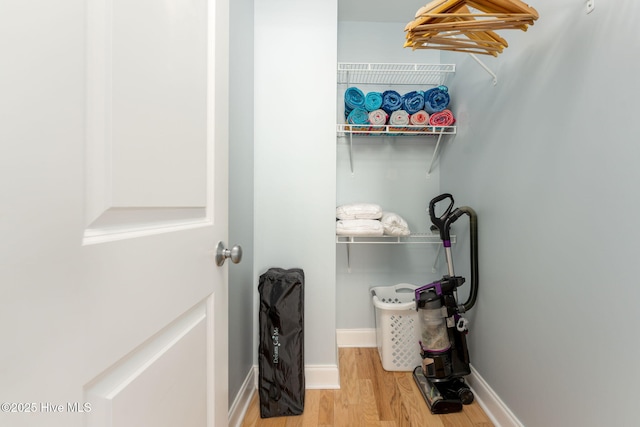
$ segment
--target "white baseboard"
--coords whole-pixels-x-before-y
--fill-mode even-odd
[[[241,426],[248,408],[253,395],[256,389],[257,379],[257,367],[249,370],[248,374],[243,383],[230,408],[228,417],[229,421],[229,427],[239,427]]]
[[[336,365],[305,365],[305,389],[340,389],[340,380],[338,366]]]
[[[339,371],[337,365],[305,365],[305,389],[339,389],[340,387]],[[255,381],[254,386],[257,390],[259,377],[258,370],[258,366],[254,366],[253,369]]]
[[[340,329],[336,330],[337,342],[337,347],[377,347],[376,334],[376,328],[364,328],[362,329]]]
[[[471,374],[465,378],[467,382],[474,392],[475,398],[484,411],[496,427],[525,427],[517,418],[475,369],[472,365],[471,367]]]

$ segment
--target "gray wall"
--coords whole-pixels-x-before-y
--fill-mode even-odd
[[[254,274],[253,270],[254,236],[253,220],[254,204],[253,91],[253,0],[235,0],[230,3],[230,89],[229,200],[229,238],[228,247],[239,243],[243,249],[243,259],[240,264],[229,264],[229,393],[231,406],[253,364],[253,350],[254,335],[253,324]]]
[[[271,267],[302,268],[305,272],[305,361],[307,365],[337,365],[335,294],[335,190],[336,168],[335,119],[337,12],[337,0],[322,2],[302,2],[294,0],[279,0],[255,3],[255,115],[254,142],[255,174],[254,267],[256,288],[258,276]]]
[[[635,0],[597,1],[595,11],[586,15],[584,1],[536,0],[534,5],[541,17],[527,32],[502,32],[511,46],[497,58],[480,58],[499,75],[495,88],[489,75],[467,55],[459,53],[443,54],[443,61],[459,64],[452,89],[457,95],[458,136],[446,148],[441,164],[441,189],[452,192],[458,203],[473,206],[479,215],[480,292],[477,305],[470,314],[472,322],[469,338],[472,364],[523,424],[529,427],[570,426],[638,426],[636,385],[640,379],[640,346],[635,329],[640,320],[637,261],[640,230],[636,214],[640,206],[637,125],[640,109],[636,95],[640,93],[639,64],[640,34],[636,24],[640,16],[640,6]],[[455,245],[458,272],[465,274],[466,246]]]

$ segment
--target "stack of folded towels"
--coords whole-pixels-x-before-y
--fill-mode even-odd
[[[357,125],[381,125],[404,126],[411,125],[450,126],[456,123],[452,113],[448,108],[450,101],[450,95],[446,86],[442,85],[423,91],[412,91],[403,95],[393,90],[365,93],[357,87],[348,87],[344,95],[345,109],[345,118],[347,123]]]
[[[407,223],[399,214],[383,211],[380,205],[372,203],[353,203],[341,205],[336,208],[336,234],[344,236],[366,236],[370,237],[387,235],[392,236],[407,236],[411,234]]]

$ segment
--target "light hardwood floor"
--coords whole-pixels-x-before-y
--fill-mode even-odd
[[[341,390],[305,390],[305,411],[301,416],[278,417],[261,419],[259,412],[259,399],[255,392],[243,422],[242,427],[340,427],[493,427],[491,421],[476,402],[465,406],[462,412],[452,414],[432,415],[413,379],[411,372],[389,372],[383,370],[376,348],[339,348],[339,364],[341,383]]]

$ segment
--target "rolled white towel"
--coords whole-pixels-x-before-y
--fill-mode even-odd
[[[382,224],[379,220],[363,219],[352,219],[350,220],[340,220],[336,221],[336,234],[344,236],[382,236],[384,233],[384,229]]]
[[[380,205],[372,203],[352,203],[338,206],[336,209],[336,218],[341,220],[360,219],[379,219],[382,215],[382,209]]]
[[[379,126],[384,125],[386,125],[388,118],[388,114],[383,110],[382,109],[378,109],[373,111],[369,113],[369,120],[370,124]]]
[[[410,231],[407,222],[399,215],[395,213],[391,212],[383,212],[380,221],[383,226],[384,232],[385,235],[396,236],[406,236],[410,235]]]
[[[410,121],[410,117],[408,113],[404,110],[395,110],[397,111],[393,111],[389,119],[389,123],[390,125],[399,126],[404,126],[409,125]]]

